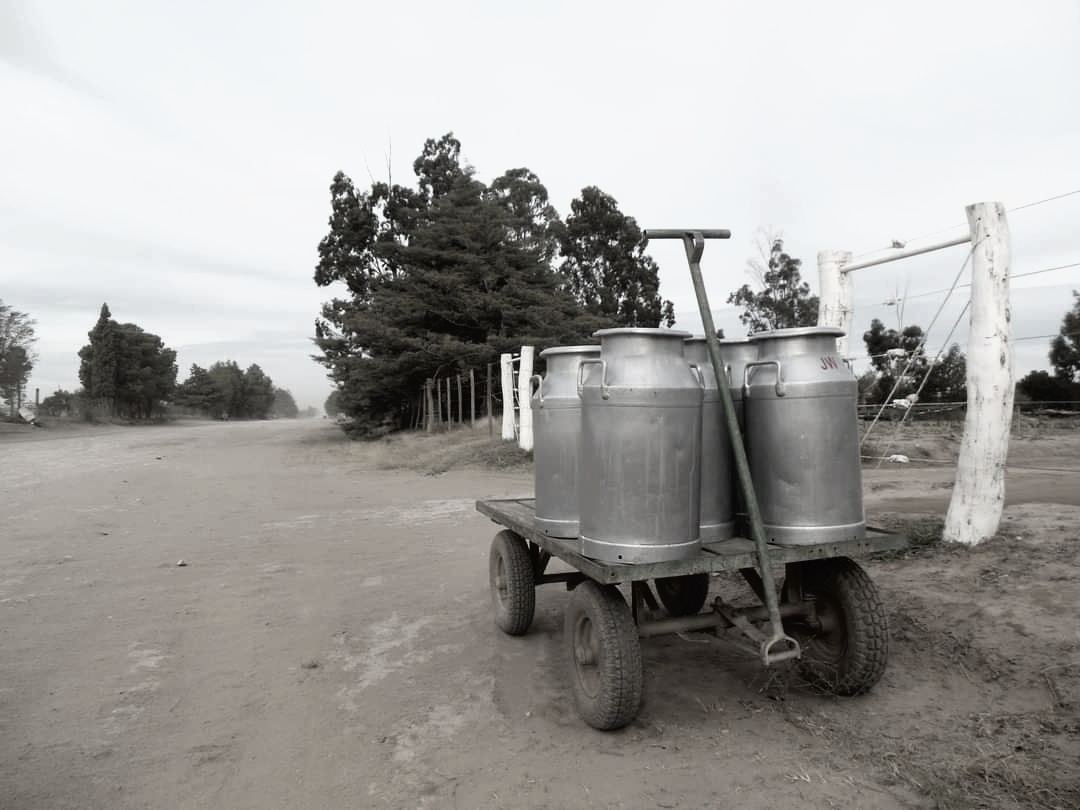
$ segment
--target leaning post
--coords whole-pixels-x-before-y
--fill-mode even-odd
[[[997,533],[1004,505],[1005,489],[1005,468],[1009,442],[1014,395],[1013,340],[1009,294],[1009,279],[1011,260],[1011,240],[1003,203],[975,203],[966,208],[972,247],[972,266],[970,331],[967,355],[967,407],[955,481],[943,531],[945,542],[975,545]]]

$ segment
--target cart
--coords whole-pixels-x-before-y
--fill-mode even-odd
[[[565,612],[564,634],[578,714],[592,727],[603,730],[622,728],[636,717],[642,698],[643,677],[640,638],[674,632],[736,630],[767,667],[791,660],[811,685],[836,695],[857,695],[868,691],[883,675],[888,656],[888,631],[885,611],[873,582],[852,556],[906,547],[906,537],[870,528],[863,538],[785,547],[768,543],[728,383],[700,267],[705,239],[729,239],[730,230],[646,230],[646,239],[680,239],[684,244],[731,444],[735,470],[746,511],[742,536],[705,544],[692,558],[654,563],[610,563],[583,556],[579,539],[554,538],[536,530],[534,500],[478,500],[476,508],[502,527],[492,542],[489,564],[490,587],[497,626],[510,635],[522,635],[528,631],[534,615],[536,585],[562,582],[572,592]],[[731,606],[718,597],[706,608],[711,574],[738,570],[762,604],[748,608]],[[546,570],[553,556],[574,570],[550,573]],[[772,566],[784,565],[783,585],[777,589]],[[618,586],[629,585],[630,605]],[[667,616],[658,618],[662,604]]]
[[[526,634],[534,618],[536,586],[561,582],[572,593],[565,611],[565,639],[575,700],[580,715],[589,725],[602,730],[619,729],[635,719],[642,697],[643,673],[639,638],[671,633],[736,630],[755,653],[769,641],[764,586],[753,541],[740,537],[704,545],[698,555],[685,560],[644,564],[603,563],[575,551],[576,540],[550,537],[533,529],[534,503],[531,499],[479,500],[475,508],[501,526],[492,543],[489,562],[490,587],[497,627],[511,635]],[[906,547],[905,536],[869,528],[864,539],[805,546],[770,546],[767,553],[768,566],[783,564],[785,573],[778,606],[784,628],[798,644],[772,654],[766,664],[798,658],[798,671],[812,686],[840,696],[866,693],[883,675],[889,651],[886,612],[872,581],[853,556]],[[706,607],[712,573],[738,571],[763,604],[747,608],[732,607],[718,597]],[[574,571],[547,572],[552,557],[567,563]],[[619,586],[629,585],[631,600],[629,606]]]

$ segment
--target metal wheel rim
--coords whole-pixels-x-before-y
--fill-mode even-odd
[[[601,680],[600,663],[600,654],[597,635],[594,624],[588,616],[584,615],[578,617],[574,625],[572,641],[572,651],[577,677],[585,693],[591,697],[595,697],[600,691]]]
[[[817,619],[820,627],[811,633],[805,644],[813,654],[813,659],[836,666],[843,660],[847,647],[847,638],[844,630],[843,611],[833,600],[818,597],[816,603]]]

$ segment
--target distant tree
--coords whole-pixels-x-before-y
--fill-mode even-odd
[[[1058,335],[1052,340],[1049,358],[1057,377],[1068,382],[1080,382],[1080,292],[1073,290],[1074,301],[1072,309],[1065,314]]]
[[[561,227],[557,227],[560,251],[563,257],[559,270],[574,298],[588,313],[607,321],[612,326],[644,327],[671,326],[675,321],[672,301],[663,301],[659,295],[658,265],[645,251],[646,241],[634,218],[623,214],[614,198],[592,185],[583,189],[580,196],[571,202],[571,212]]]
[[[209,371],[196,364],[192,364],[188,378],[177,387],[174,402],[177,406],[201,412],[207,415],[222,415],[225,397],[223,392],[219,389]]]
[[[62,389],[58,389],[42,400],[39,409],[39,414],[54,417],[77,416],[81,410],[83,396],[81,392],[73,392]]]
[[[36,359],[33,349],[36,339],[34,327],[37,323],[26,314],[7,305],[0,298],[0,395],[9,404],[12,414],[22,403],[22,395]]]
[[[863,337],[873,369],[871,376],[862,381],[863,394],[867,403],[880,404],[890,397],[899,398],[914,394],[921,386],[920,401],[962,402],[966,400],[966,359],[958,344],[954,344],[939,357],[931,359],[925,353],[925,333],[919,325],[910,325],[899,331],[887,327],[878,319],[874,319]],[[874,383],[867,387],[866,382],[871,379]]]
[[[242,385],[243,395],[241,414],[243,418],[254,419],[265,419],[269,418],[274,399],[275,388],[270,377],[266,375],[258,365],[252,364],[244,372]]]
[[[299,415],[304,418],[314,418],[318,415],[318,410],[313,406],[308,406],[301,411]]]
[[[340,391],[335,389],[328,396],[324,403],[324,413],[330,418],[336,418],[342,412],[341,405],[341,395]]]
[[[175,392],[177,372],[175,351],[166,347],[161,338],[132,323],[120,324],[113,320],[107,304],[103,304],[96,324],[89,334],[90,342],[79,351],[80,362],[79,377],[87,397],[110,415],[134,418],[149,418],[159,411]]]
[[[786,328],[812,326],[817,324],[819,303],[819,296],[812,295],[809,284],[803,281],[801,275],[801,260],[792,257],[784,251],[782,239],[776,238],[771,246],[766,267],[762,270],[761,262],[755,258],[749,261],[750,272],[760,278],[760,288],[756,291],[747,283],[728,297],[727,303],[743,307],[740,319],[751,333]]]
[[[270,413],[273,416],[279,418],[297,418],[299,415],[299,409],[291,393],[287,389],[275,388],[273,392],[273,398]]]
[[[1047,402],[1068,403],[1080,401],[1080,383],[1075,383],[1056,373],[1052,375],[1044,370],[1037,370],[1030,373],[1017,382],[1017,390],[1025,396],[1028,400],[1036,402]]]

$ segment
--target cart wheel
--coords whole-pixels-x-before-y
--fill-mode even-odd
[[[674,617],[691,616],[699,613],[707,600],[710,583],[709,573],[700,573],[656,579],[655,584],[657,595],[669,614]]]
[[[592,580],[585,580],[572,591],[565,614],[565,635],[569,653],[572,686],[579,714],[591,727],[602,730],[614,730],[626,725],[636,717],[642,698],[643,676],[641,652],[637,628],[623,596],[615,586],[602,587]]]
[[[803,652],[799,670],[813,687],[841,696],[859,695],[869,691],[878,681],[885,670],[888,654],[888,624],[885,610],[873,581],[856,562],[846,557],[801,562],[804,598],[814,597],[817,621],[793,619],[787,629],[800,642]]]
[[[489,560],[489,574],[491,594],[497,626],[509,635],[522,635],[529,629],[535,612],[535,579],[533,563],[526,540],[511,531],[503,530],[496,535],[492,543]]]

